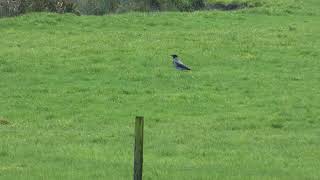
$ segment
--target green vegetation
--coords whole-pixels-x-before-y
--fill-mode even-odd
[[[263,7],[264,10],[273,10],[270,14],[274,15],[279,12],[283,12],[296,14],[301,11],[303,12],[307,12],[311,9],[312,12],[317,12],[318,7],[313,5],[318,3],[317,0],[299,1],[301,0],[222,0],[48,0],[9,0],[7,1],[0,1],[0,17],[13,16],[29,12],[38,12],[42,11],[46,12],[73,13],[77,15],[100,15],[114,13],[120,13],[134,11],[184,11],[207,10],[217,9],[224,10],[232,10],[259,7]]]
[[[320,7],[320,0],[297,1],[287,0],[282,2],[270,1],[261,7],[231,12],[213,11],[201,12],[133,13],[103,16],[80,16],[43,13],[34,13],[12,18],[0,19],[0,179],[28,179],[32,180],[43,179],[131,179],[133,168],[133,145],[134,119],[136,115],[145,115],[144,175],[145,179],[295,179],[320,179],[320,107],[319,84],[320,74],[320,17],[316,7]],[[172,66],[170,55],[177,52],[193,70],[189,72],[176,71]]]

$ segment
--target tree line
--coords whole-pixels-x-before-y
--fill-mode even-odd
[[[62,13],[74,13],[78,15],[84,14],[89,15],[101,15],[111,13],[118,13],[132,11],[191,11],[204,9],[206,6],[206,0],[0,0],[0,16],[13,16],[21,14],[28,12],[37,12],[42,11]]]

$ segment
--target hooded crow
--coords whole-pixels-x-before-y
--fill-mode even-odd
[[[173,63],[174,67],[178,70],[191,70],[191,69],[182,63],[182,62],[177,55],[173,54],[174,55],[171,55],[173,59]]]

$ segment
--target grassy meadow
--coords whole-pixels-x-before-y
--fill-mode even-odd
[[[235,11],[221,11],[130,13],[101,16],[76,16],[71,14],[33,13],[17,17],[0,19],[0,180],[106,179],[123,180],[132,179],[133,167],[134,119],[136,115],[145,115],[144,179],[149,180],[191,179],[196,180],[227,179],[298,179],[320,179],[320,40],[320,0],[291,0],[275,1],[271,0],[260,7]],[[172,66],[170,54],[177,53],[193,71],[187,72],[176,71]]]

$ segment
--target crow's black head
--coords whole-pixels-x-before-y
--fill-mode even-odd
[[[172,58],[177,58],[178,56],[174,54],[170,56],[174,57]]]

